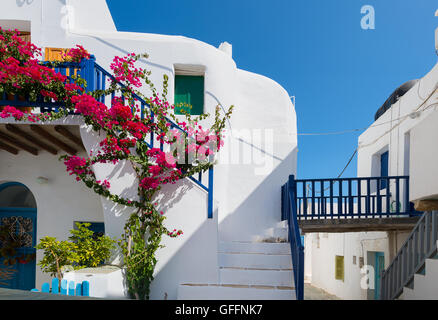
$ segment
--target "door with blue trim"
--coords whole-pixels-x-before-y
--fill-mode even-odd
[[[380,300],[381,282],[381,276],[384,270],[384,253],[382,252],[376,252],[375,255],[375,275],[374,273],[375,279],[375,284],[374,299],[376,300]]]
[[[389,152],[387,151],[383,153],[382,153],[380,157],[380,165],[381,169],[380,176],[383,177],[388,177],[389,175]],[[380,189],[384,189],[388,187],[387,185],[387,181],[386,179],[382,179],[380,182]]]
[[[30,290],[35,287],[36,255],[36,219],[37,215],[34,198],[26,187],[17,183],[8,183],[0,186],[0,287],[14,289]]]

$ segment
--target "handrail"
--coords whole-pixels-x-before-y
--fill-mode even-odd
[[[296,184],[294,175],[290,175],[287,183],[282,186],[281,201],[281,208],[282,220],[287,220],[288,224],[289,242],[290,242],[292,259],[294,279],[297,300],[304,300],[304,247],[301,241],[300,231],[297,218],[296,195]]]
[[[114,76],[98,64],[97,65],[95,55],[91,55],[89,59],[83,59],[80,63],[70,62],[62,62],[56,64],[55,71],[67,76],[70,81],[73,74],[79,74],[84,80],[85,78],[87,85],[84,92],[92,92],[96,90],[105,90],[106,86],[106,78],[111,79],[116,82],[118,86],[125,88],[123,84],[116,80]],[[41,95],[38,96],[36,101],[29,101],[29,97],[21,97],[14,95],[14,100],[8,100],[5,92],[0,97],[0,106],[9,105],[19,107],[39,107],[41,112],[49,112],[53,111],[57,112],[59,108],[65,107],[65,103],[61,102],[49,101]],[[202,172],[196,176],[192,176],[188,178],[208,193],[208,199],[207,210],[209,219],[213,219],[213,188],[214,170],[212,166],[208,172],[208,183],[206,186],[202,181]],[[143,99],[134,93],[133,96],[140,105],[140,118],[144,119],[146,110],[150,109],[150,105]],[[166,117],[166,121],[170,124],[171,128],[174,128],[187,134],[179,125]],[[149,141],[144,141],[149,147],[154,148],[156,140],[151,132]],[[105,103],[105,95],[98,98],[100,102]],[[42,65],[50,65],[49,61],[42,61]],[[154,121],[154,114],[150,111],[151,120]],[[164,145],[161,141],[159,147],[163,151]],[[111,102],[114,97],[114,92],[111,96]],[[124,97],[121,98],[125,101]]]
[[[392,300],[397,298],[403,293],[403,288],[409,284],[413,279],[415,274],[421,271],[425,266],[426,259],[431,258],[437,254],[438,226],[438,211],[425,212],[408,237],[387,269],[382,273],[381,282],[381,293],[380,295],[382,300]]]
[[[364,218],[404,216],[417,216],[422,213],[414,210],[409,200],[409,176],[389,176],[385,177],[367,177],[345,178],[311,179],[303,179],[295,180],[296,188],[297,214],[299,220],[326,219],[345,218]]]

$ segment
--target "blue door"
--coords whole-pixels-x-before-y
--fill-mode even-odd
[[[36,221],[37,213],[33,196],[27,188],[21,184],[17,183],[7,183],[0,186],[0,287],[14,289],[30,290],[35,287],[35,281],[36,261],[35,257],[36,251],[35,247],[36,243]]]
[[[381,282],[380,284],[382,272],[384,271],[384,253],[382,252],[376,252],[375,255],[375,284],[374,299],[376,300],[380,300]]]
[[[381,154],[380,160],[381,168],[381,172],[380,176],[383,177],[388,177],[389,173],[389,168],[388,170],[389,164],[389,153],[387,150],[385,153]],[[387,180],[381,180],[380,187],[380,189],[385,189],[387,186]]]

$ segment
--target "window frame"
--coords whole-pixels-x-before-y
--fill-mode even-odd
[[[174,79],[173,77],[174,83],[173,87],[174,89],[174,94],[173,101],[176,106],[176,94],[177,76],[184,76],[191,77],[191,76],[198,77],[203,77],[202,86],[202,108],[201,113],[192,114],[190,111],[190,115],[197,116],[201,115],[206,113],[205,106],[206,108],[206,102],[205,98],[206,94],[206,67],[203,65],[181,64],[174,64]],[[176,112],[176,107],[173,113],[177,116],[183,116],[184,114]],[[189,110],[192,111],[193,109]]]

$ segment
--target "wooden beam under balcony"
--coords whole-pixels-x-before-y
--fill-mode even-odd
[[[12,154],[17,155],[18,153],[18,149],[17,149],[6,144],[2,142],[0,142],[0,149],[4,150]]]
[[[30,125],[30,129],[53,144],[70,154],[73,155],[77,154],[77,150],[70,146],[65,143],[45,130],[40,126],[36,125]]]
[[[2,141],[8,144],[22,149],[36,156],[38,155],[38,150],[35,148],[26,144],[7,134],[0,131],[0,141]]]
[[[371,218],[349,219],[329,219],[299,220],[298,223],[302,233],[344,233],[353,232],[390,231],[411,231],[415,226],[420,218],[420,216],[415,217],[405,217],[383,218]]]
[[[33,136],[22,130],[16,126],[10,124],[6,124],[6,129],[11,132],[17,135],[47,151],[52,154],[57,155],[57,151],[55,148],[48,145],[42,142]]]
[[[69,140],[75,143],[75,144],[81,148],[84,148],[82,141],[79,137],[76,136],[68,130],[65,126],[57,125],[54,128],[56,132],[57,132]]]

